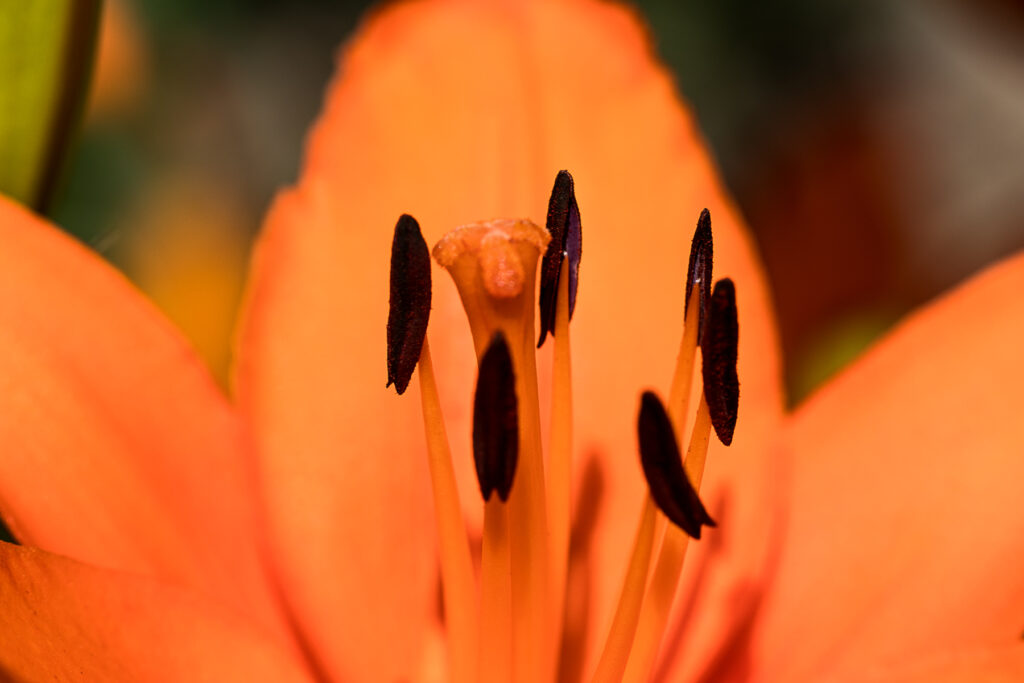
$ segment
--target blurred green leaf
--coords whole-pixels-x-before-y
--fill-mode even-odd
[[[47,209],[56,186],[67,150],[80,120],[94,56],[101,0],[0,0],[0,191],[40,211]]]
[[[818,387],[854,360],[895,323],[899,316],[895,312],[887,309],[870,309],[843,315],[823,328],[804,351],[796,357],[788,384],[792,405],[798,404]]]

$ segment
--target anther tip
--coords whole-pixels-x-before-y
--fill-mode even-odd
[[[649,488],[651,498],[666,517],[693,538],[700,539],[702,526],[716,526],[704,507],[683,469],[680,453],[671,422],[660,399],[653,392],[645,391],[641,397],[641,406],[637,424],[642,469]]]
[[[705,327],[706,312],[710,298],[711,288],[713,253],[713,239],[711,225],[711,217],[708,209],[704,208],[699,216],[691,244],[686,283],[684,315],[688,313],[692,290],[695,284],[699,287],[698,340],[702,339]]]
[[[570,320],[574,312],[578,287],[578,277],[582,246],[581,220],[575,195],[573,178],[567,170],[562,170],[557,173],[550,198],[546,226],[551,238],[541,264],[540,313],[541,330],[537,348],[542,347],[548,333],[554,335],[554,331],[559,280],[563,259],[568,258],[568,303]]]
[[[473,429],[472,437],[475,467],[482,496],[488,502],[495,491],[502,502],[507,502],[514,480],[518,459],[519,444],[518,429],[518,404],[515,389],[515,377],[510,351],[504,335],[500,331],[495,334],[481,358],[474,400]]]
[[[420,357],[428,323],[431,304],[431,280],[429,251],[421,233],[419,223],[409,214],[402,214],[396,224],[392,243],[391,260],[389,313],[387,325],[387,355],[388,377],[386,388],[394,384],[397,394],[404,394]]]
[[[734,283],[729,279],[725,278],[716,283],[709,307],[707,332],[702,341],[702,375],[705,395],[713,427],[720,441],[728,447],[732,441],[738,413],[739,386],[737,370],[738,346],[738,314],[736,304]]]

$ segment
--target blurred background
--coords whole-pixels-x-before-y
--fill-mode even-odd
[[[733,194],[760,244],[776,296],[791,399],[795,403],[911,308],[1002,256],[1024,247],[1024,3],[1010,0],[906,0],[896,3],[867,0],[782,0],[767,3],[646,0],[638,4],[650,23],[659,50],[691,103]],[[223,379],[229,338],[251,238],[276,188],[296,179],[305,132],[317,113],[338,46],[353,29],[369,3],[317,0],[106,0],[101,9],[96,76],[73,152],[49,210],[58,222],[129,273],[186,332]]]

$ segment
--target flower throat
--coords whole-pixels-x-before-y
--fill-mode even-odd
[[[431,300],[431,259],[417,222],[408,214],[398,218],[392,246],[390,312],[388,322],[388,384],[403,394],[418,367],[438,538],[450,680],[457,682],[535,683],[557,680],[564,623],[571,529],[572,419],[570,321],[575,308],[582,248],[581,222],[571,174],[561,170],[554,183],[545,230],[526,220],[496,220],[457,227],[433,246],[433,258],[451,274],[466,312],[478,361],[472,431],[473,457],[485,511],[479,573],[474,568],[426,336]],[[698,219],[687,270],[683,335],[667,406],[651,391],[642,392],[637,423],[640,469],[648,487],[618,602],[591,681],[646,681],[650,677],[666,627],[690,537],[699,540],[703,526],[715,526],[698,495],[712,428],[725,445],[731,443],[738,403],[736,364],[738,327],[733,283],[725,278],[711,288],[712,242],[710,213],[705,209]],[[542,443],[536,353],[549,336],[553,338],[552,409],[547,456]],[[685,426],[697,348],[701,349],[703,390],[684,457],[679,445]],[[536,344],[535,311],[539,300],[540,336]],[[540,293],[534,296],[540,260]]]

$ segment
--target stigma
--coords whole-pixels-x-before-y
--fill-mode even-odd
[[[446,234],[434,247],[433,256],[441,266],[449,270],[461,292],[480,287],[490,296],[500,299],[514,298],[522,294],[528,272],[535,273],[537,257],[550,241],[550,234],[528,220],[499,219],[463,225]]]
[[[439,545],[450,680],[542,683],[558,681],[563,631],[579,625],[564,623],[572,520],[573,418],[570,321],[577,302],[582,248],[582,220],[571,174],[561,170],[553,186],[545,229],[524,218],[481,221],[454,228],[428,252],[415,220],[404,214],[396,226],[392,251],[391,302],[388,325],[388,382],[402,393],[418,367]],[[637,475],[647,483],[632,549],[623,548],[625,572],[618,603],[590,681],[646,681],[654,667],[690,539],[700,539],[702,528],[716,526],[700,499],[700,486],[712,433],[728,446],[735,430],[739,392],[736,370],[738,329],[734,283],[724,278],[713,287],[711,214],[705,209],[697,219],[683,293],[684,331],[667,402],[639,386]],[[430,306],[430,256],[452,277],[465,311],[480,370],[473,393],[473,452],[484,515],[482,542],[476,562],[467,536],[426,338]],[[542,438],[537,353],[549,336],[553,339],[550,430],[546,444]],[[689,434],[685,434],[692,383],[701,382],[700,401]],[[695,372],[698,354],[703,368]]]
[[[515,357],[525,335],[533,339],[535,281],[539,256],[550,242],[550,234],[530,221],[501,219],[463,225],[446,234],[433,248],[432,253],[437,263],[447,270],[455,284],[466,312],[478,359],[482,357],[492,337],[498,330],[504,334]]]

